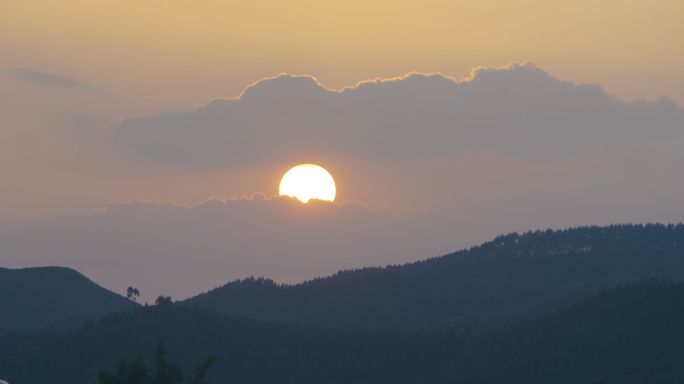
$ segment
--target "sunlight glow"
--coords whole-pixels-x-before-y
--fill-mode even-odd
[[[295,197],[305,203],[312,199],[316,199],[333,201],[335,197],[336,191],[334,180],[328,172],[323,168],[313,164],[302,164],[291,169],[284,175],[280,184],[280,195],[286,195]]]

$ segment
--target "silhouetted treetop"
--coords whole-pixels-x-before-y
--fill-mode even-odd
[[[98,370],[97,375],[98,384],[181,384],[184,380],[182,370],[179,366],[169,363],[166,359],[166,348],[162,341],[158,341],[156,348],[153,368],[148,368],[145,364],[142,356],[138,356],[129,364],[127,359],[121,360],[115,372],[108,372],[104,370]],[[218,358],[215,356],[211,356],[202,364],[197,366],[193,375],[190,380],[190,384],[210,384],[203,379],[211,367]]]

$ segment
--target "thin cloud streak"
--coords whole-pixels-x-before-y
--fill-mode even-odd
[[[17,79],[25,82],[42,86],[55,86],[67,88],[91,88],[90,85],[79,82],[73,78],[50,71],[38,70],[34,70],[26,68],[12,68],[7,70]]]

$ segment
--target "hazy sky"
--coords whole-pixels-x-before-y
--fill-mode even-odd
[[[406,1],[337,2],[216,1],[178,2],[9,1],[0,11],[0,267],[59,265],[75,268],[107,288],[122,293],[128,285],[138,286],[147,300],[161,293],[183,299],[236,278],[265,275],[282,282],[297,282],[345,268],[401,263],[430,257],[478,244],[504,232],[623,222],[680,222],[684,219],[684,22],[684,1]],[[333,175],[338,189],[335,204],[306,205],[275,197],[282,174],[301,162],[321,165]]]
[[[248,83],[283,72],[312,75],[331,88],[338,89],[366,79],[400,76],[411,71],[440,72],[460,79],[467,76],[471,68],[482,65],[500,66],[515,61],[533,60],[559,78],[584,83],[598,83],[623,100],[654,99],[664,94],[684,103],[684,47],[683,2],[676,0],[549,0],[415,1],[398,0],[290,1],[261,0],[249,1],[116,1],[4,1],[0,18],[0,57],[8,67],[51,70],[101,88],[122,99],[133,102],[139,112],[185,109],[218,96],[236,96]]]

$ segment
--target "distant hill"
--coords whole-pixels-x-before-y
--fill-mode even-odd
[[[144,307],[122,313],[107,315],[72,332],[24,331],[0,332],[0,371],[9,382],[28,384],[51,383],[94,383],[97,368],[115,370],[119,359],[142,355],[150,362],[155,343],[161,339],[167,344],[169,360],[180,365],[186,371],[212,353],[220,358],[208,377],[212,384],[231,383],[275,384],[300,383],[376,383],[380,384],[437,383],[557,384],[586,383],[626,384],[649,377],[662,384],[681,382],[684,371],[684,283],[652,279],[606,290],[568,308],[544,317],[472,336],[468,333],[429,331],[370,331],[299,326],[257,321],[225,315],[204,308],[173,304]]]
[[[268,279],[248,279],[236,281],[189,299],[185,303],[258,319],[292,322],[301,324],[366,328],[385,328],[410,329],[424,327],[442,329],[453,327],[464,330],[467,326],[480,330],[527,318],[533,318],[565,307],[599,289],[652,276],[675,278],[684,277],[684,225],[616,225],[608,227],[585,227],[555,231],[549,230],[501,236],[485,244],[443,256],[405,265],[342,271],[330,277],[316,279],[298,285],[279,285]]]
[[[122,296],[102,288],[73,269],[58,267],[42,267],[38,268],[12,269],[0,268],[0,327],[33,327],[42,326],[52,323],[58,324],[77,323],[91,317],[134,308],[140,306]]]

